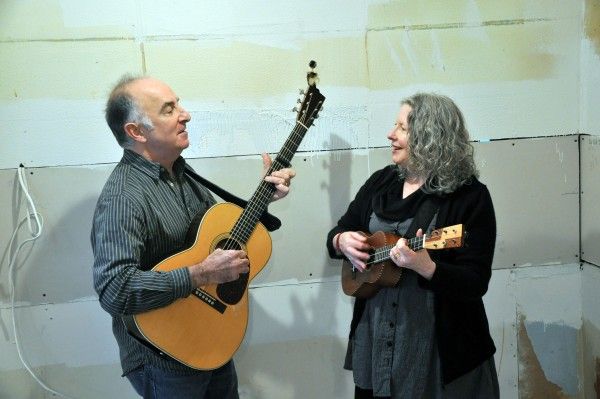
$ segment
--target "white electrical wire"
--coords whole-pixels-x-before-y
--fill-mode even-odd
[[[9,261],[9,265],[8,269],[9,273],[11,304],[12,323],[14,336],[18,355],[21,362],[33,378],[42,388],[51,393],[69,399],[75,399],[65,394],[55,391],[44,383],[35,373],[24,357],[22,351],[18,333],[15,315],[15,282],[14,267],[20,251],[24,245],[35,240],[41,236],[43,229],[43,217],[37,210],[29,192],[24,167],[20,166],[17,171],[19,179],[20,186],[27,200],[27,216],[18,223],[12,235],[8,245]],[[27,221],[31,236],[20,243],[12,256],[9,255],[14,241],[20,228]]]

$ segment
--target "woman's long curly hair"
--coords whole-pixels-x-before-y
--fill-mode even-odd
[[[461,111],[451,99],[445,96],[431,93],[418,93],[403,100],[401,104],[406,104],[412,108],[408,116],[409,148],[409,158],[407,163],[399,168],[401,178],[423,178],[425,182],[422,188],[425,192],[439,194],[451,193],[461,186],[468,183],[473,176],[478,177],[479,173],[474,162],[474,149],[469,140],[469,134]]]

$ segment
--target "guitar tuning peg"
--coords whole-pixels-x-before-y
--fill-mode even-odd
[[[304,89],[299,89],[299,93],[300,95],[304,95],[305,93]]]
[[[293,107],[291,111],[294,112],[298,113],[296,112],[298,112],[298,108],[297,107]]]
[[[301,99],[297,99],[297,103],[300,104],[302,102]]]

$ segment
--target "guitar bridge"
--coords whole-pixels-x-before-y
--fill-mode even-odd
[[[195,296],[217,311],[222,314],[224,313],[227,307],[225,304],[205,291],[199,288],[197,288],[191,293]]]

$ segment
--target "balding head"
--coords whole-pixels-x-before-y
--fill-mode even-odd
[[[110,128],[121,147],[126,148],[130,148],[133,143],[131,139],[127,134],[124,127],[127,123],[137,123],[151,131],[153,127],[151,121],[143,111],[139,101],[140,95],[139,88],[143,86],[141,83],[146,80],[154,80],[151,78],[128,75],[124,75],[114,87],[111,92],[106,106],[105,115],[106,120]]]

